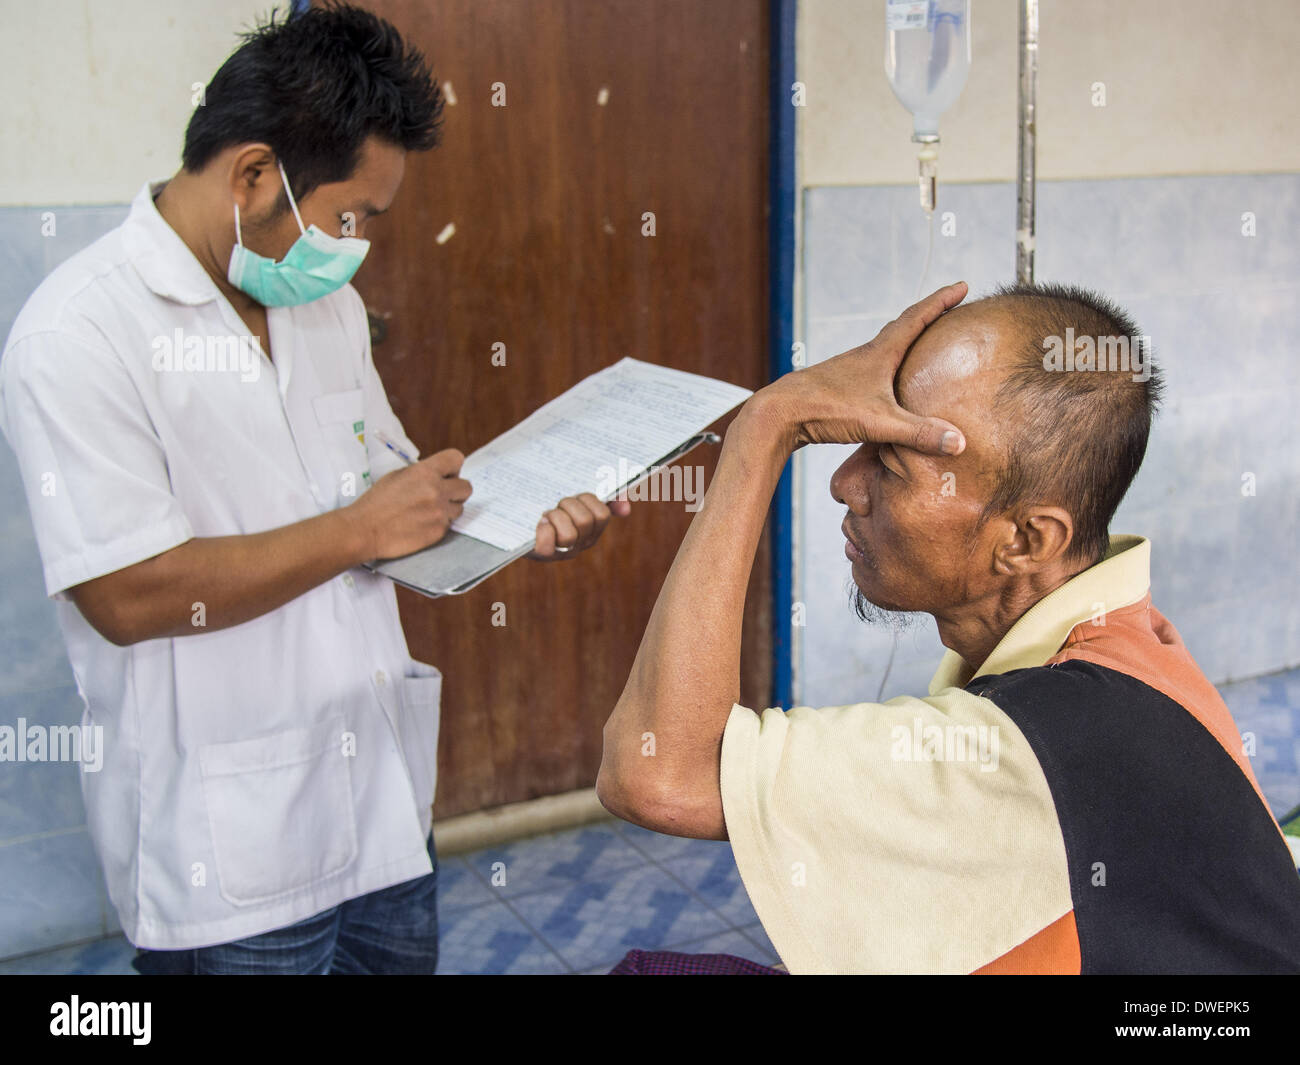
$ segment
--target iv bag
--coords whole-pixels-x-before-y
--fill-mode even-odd
[[[937,142],[939,117],[956,101],[966,83],[971,59],[970,0],[887,0],[885,70],[895,96],[914,116],[913,142]]]

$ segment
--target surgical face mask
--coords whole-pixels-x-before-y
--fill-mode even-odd
[[[255,253],[243,245],[238,204],[234,205],[237,244],[232,250],[227,277],[232,284],[264,306],[290,306],[310,302],[336,291],[351,280],[367,254],[371,242],[357,237],[334,237],[323,232],[314,223],[305,230],[282,164],[278,164],[284,186],[301,233],[282,260],[277,262]]]

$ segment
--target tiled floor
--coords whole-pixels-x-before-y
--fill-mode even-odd
[[[440,974],[489,973],[605,973],[631,948],[729,953],[772,965],[778,960],[744,892],[728,843],[671,838],[620,822],[609,822],[547,835],[440,861]],[[1275,815],[1280,816],[1300,804],[1300,669],[1225,686],[1221,690],[1249,749],[1254,743],[1253,766]],[[0,962],[0,974],[131,973],[132,946],[121,936]]]
[[[513,972],[605,972],[632,948],[734,953],[769,965],[778,961],[745,894],[728,843],[670,838],[619,821],[549,835],[471,854],[446,863],[439,910],[441,937],[439,972],[454,973]]]
[[[728,843],[667,837],[622,822],[611,821],[524,840],[461,856],[439,859],[440,974],[605,973],[632,948],[736,954],[768,965],[778,961],[743,888]],[[0,974],[41,973],[134,974],[129,962],[135,949],[122,936],[0,962]]]

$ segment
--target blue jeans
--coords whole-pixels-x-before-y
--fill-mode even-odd
[[[131,964],[141,975],[238,974],[322,975],[327,974],[434,974],[438,958],[438,929],[436,903],[438,864],[432,833],[425,844],[434,867],[432,873],[353,898],[333,908],[286,927],[228,943],[184,950],[138,950]]]

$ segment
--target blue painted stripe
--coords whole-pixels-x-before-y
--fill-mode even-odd
[[[791,102],[791,87],[795,80],[795,40],[797,0],[770,0],[770,155],[769,308],[770,368],[773,379],[792,370],[793,314],[795,247],[795,110]],[[781,477],[772,503],[773,673],[772,705],[790,708],[792,696],[791,610],[793,599],[793,511],[792,464],[788,463]]]

